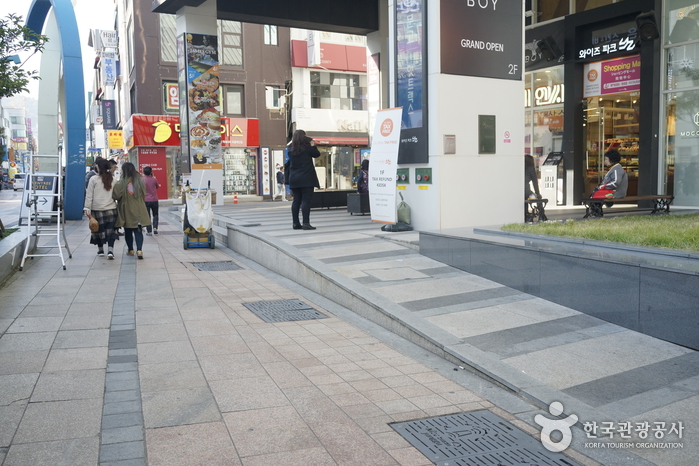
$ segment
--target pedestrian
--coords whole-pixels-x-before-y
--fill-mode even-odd
[[[278,171],[276,175],[277,189],[281,196],[281,201],[287,201],[286,196],[286,190],[284,170],[284,166],[279,166]]]
[[[115,240],[119,238],[114,229],[117,218],[117,205],[113,199],[112,194],[114,181],[113,176],[110,170],[109,162],[105,159],[99,159],[96,164],[98,174],[89,179],[85,197],[84,210],[85,214],[89,217],[94,217],[99,224],[99,230],[91,234],[90,244],[95,244],[98,248],[98,256],[104,257],[104,252],[103,245],[106,243],[108,247],[107,258],[113,261],[114,257],[113,248]]]
[[[357,192],[361,194],[364,193],[369,193],[368,183],[369,173],[368,175],[369,163],[369,159],[364,159],[361,164],[360,172],[357,181]]]
[[[118,163],[117,161],[113,159],[109,159],[110,169],[111,172],[114,177],[114,182],[118,181],[116,174],[117,176]],[[121,227],[115,227],[115,231],[118,236],[122,236],[125,234],[121,231]]]
[[[145,203],[146,188],[141,176],[132,163],[128,162],[122,165],[122,174],[121,178],[115,185],[111,196],[118,201],[118,206],[119,218],[117,224],[119,226],[123,226],[125,231],[125,239],[127,246],[127,255],[134,256],[133,242],[135,237],[136,245],[136,254],[140,260],[144,258],[142,249],[143,241],[142,227],[151,225],[151,223]]]
[[[90,169],[91,170],[86,173],[85,180],[85,188],[86,190],[90,179],[98,173],[98,162],[103,159],[101,157],[97,157],[94,162]]]
[[[320,157],[320,152],[315,146],[315,142],[302,130],[296,130],[293,135],[289,155],[289,159],[285,166],[285,170],[287,174],[289,185],[293,195],[293,200],[291,208],[292,212],[293,229],[313,230],[317,229],[310,224],[310,205],[314,189],[320,187],[314,164],[314,158]],[[299,223],[299,210],[301,210],[303,223]]]
[[[145,204],[149,214],[151,217],[152,226],[147,226],[147,236],[152,236],[152,234],[158,235],[159,206],[157,190],[160,186],[156,179],[152,173],[152,168],[149,166],[145,166],[143,170],[145,177],[143,178],[146,188]]]

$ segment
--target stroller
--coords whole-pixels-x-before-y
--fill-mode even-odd
[[[215,240],[212,229],[213,225],[212,194],[210,187],[210,182],[207,189],[191,189],[189,182],[185,188],[183,194],[185,205],[183,215],[183,247],[186,251],[189,248],[200,248],[207,247],[213,249],[215,248]]]

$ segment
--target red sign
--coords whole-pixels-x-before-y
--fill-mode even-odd
[[[366,47],[352,46],[347,46],[339,44],[320,43],[321,63],[322,67],[310,67],[316,69],[322,69],[348,71],[367,72]],[[302,40],[292,40],[292,66],[299,67],[308,68],[307,42]]]
[[[167,182],[168,178],[167,174],[166,157],[166,147],[138,147],[138,168],[139,172],[143,173],[143,168],[147,166],[151,167],[153,171],[153,175],[158,181],[160,186],[157,190],[158,199],[168,199]]]
[[[127,147],[140,146],[156,146],[179,147],[180,143],[179,130],[180,132],[179,116],[151,115],[133,115],[131,119],[131,135],[126,135]],[[221,147],[259,147],[259,119],[234,118],[221,118]]]

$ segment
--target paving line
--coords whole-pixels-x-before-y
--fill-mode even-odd
[[[99,466],[112,466],[128,460],[129,466],[146,466],[145,439],[140,383],[138,371],[138,358],[136,340],[135,312],[136,272],[136,257],[131,257],[124,254],[121,265],[116,295],[114,299],[109,339],[104,401],[102,421]]]

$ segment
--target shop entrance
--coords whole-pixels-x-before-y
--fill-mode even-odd
[[[622,156],[621,163],[628,176],[629,182],[627,196],[638,195],[638,184],[639,124],[640,92],[631,92],[618,94],[590,97],[586,98],[583,110],[586,134],[585,167],[585,197],[589,197],[595,187],[599,185],[603,179],[607,169],[604,165],[604,153],[611,149],[616,149]]]

